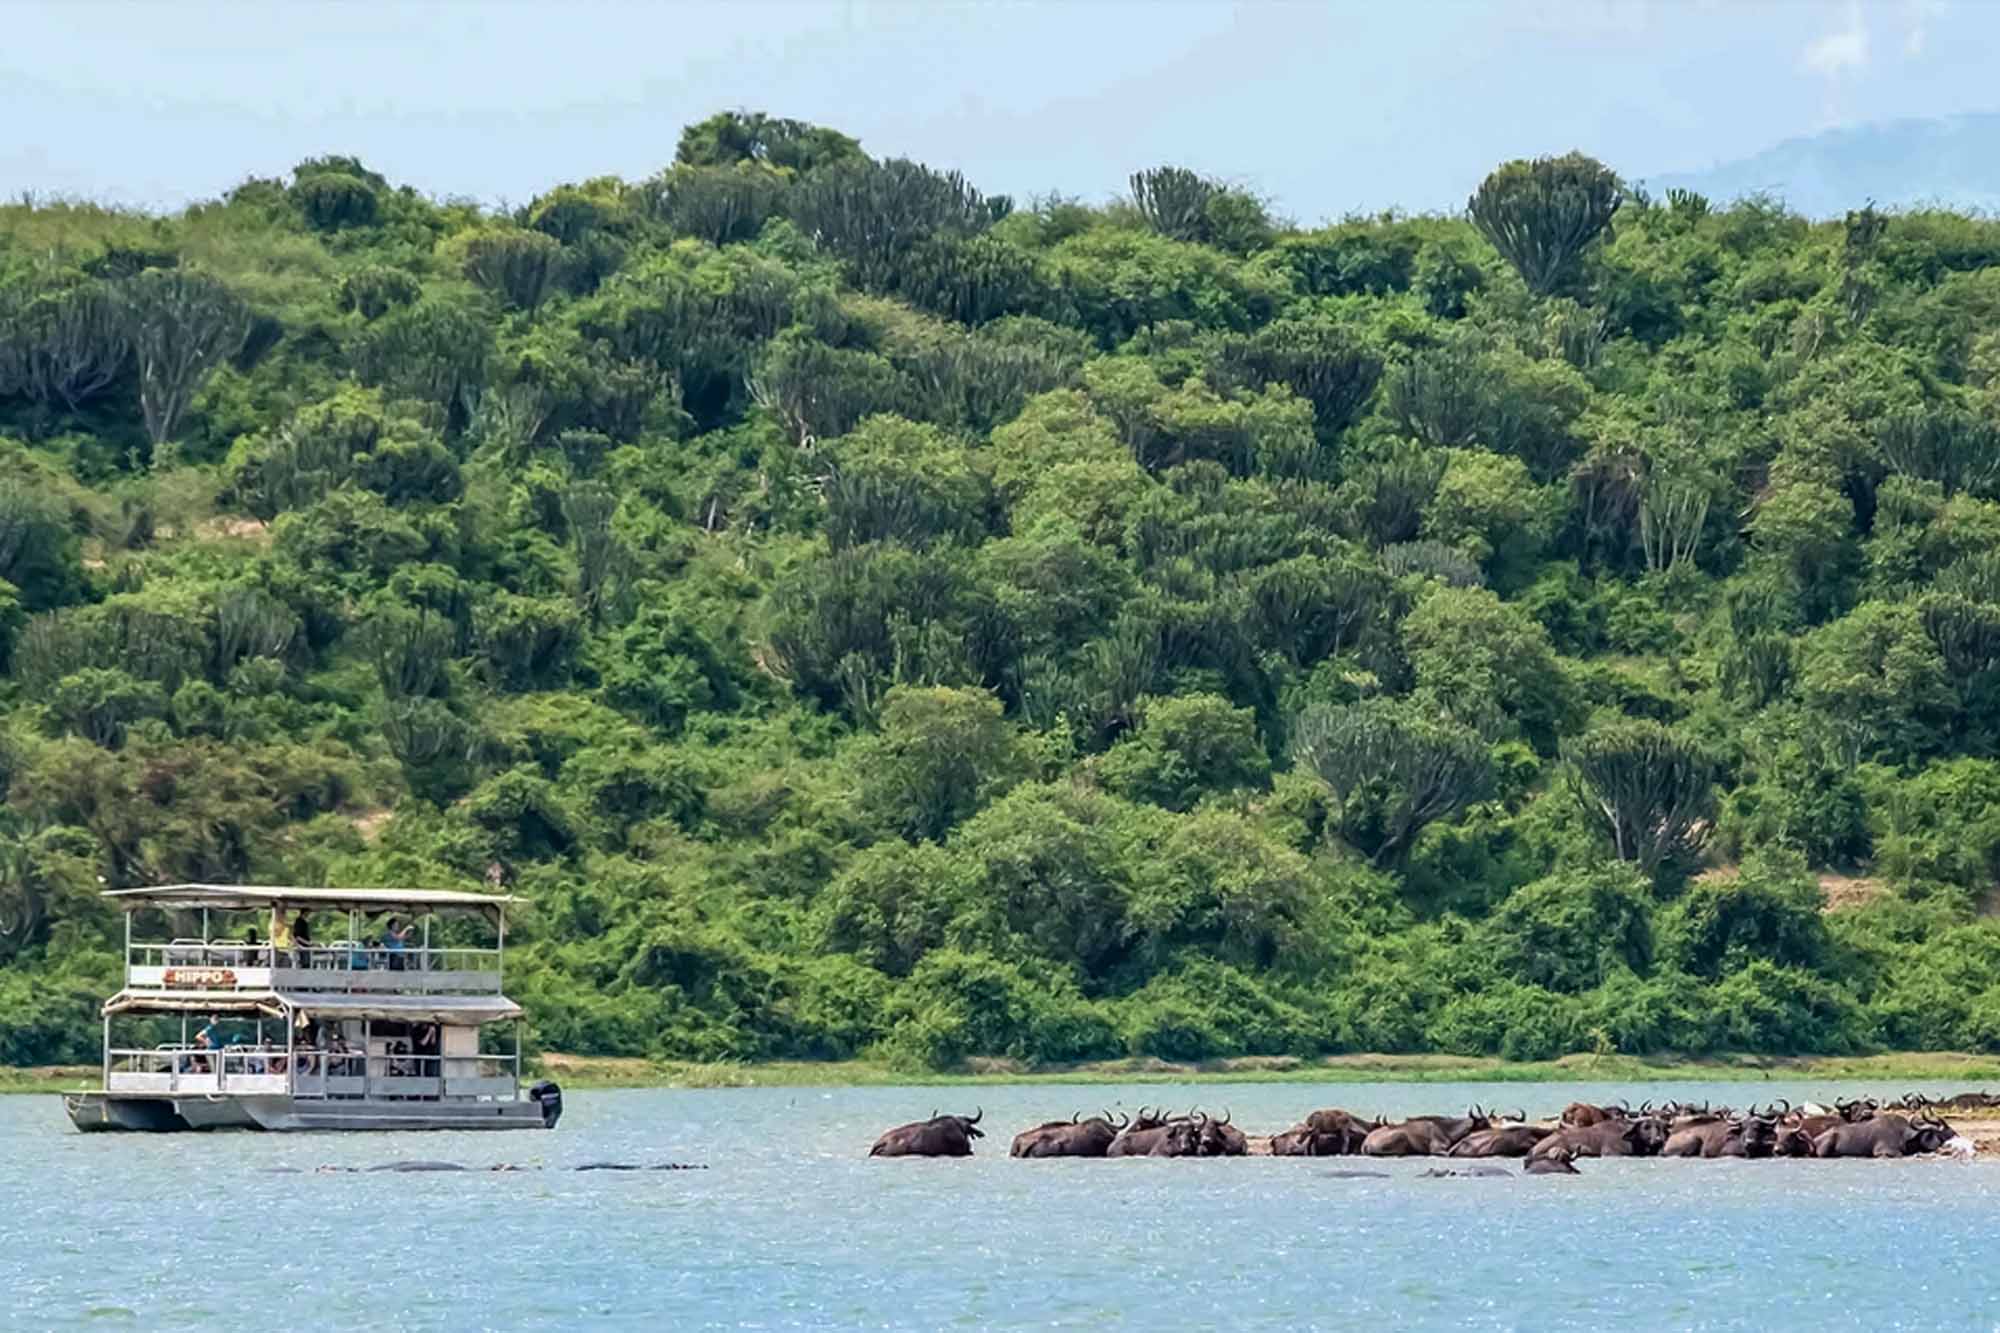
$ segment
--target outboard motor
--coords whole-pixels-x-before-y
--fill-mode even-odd
[[[563,1098],[559,1085],[552,1081],[543,1081],[534,1085],[529,1091],[529,1098],[539,1104],[545,1128],[553,1130],[556,1126],[563,1112]]]

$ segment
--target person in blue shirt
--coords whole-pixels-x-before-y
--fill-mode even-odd
[[[391,915],[384,924],[383,945],[388,954],[388,965],[391,970],[404,970],[405,962],[403,955],[413,928],[413,923],[401,923],[397,917]]]

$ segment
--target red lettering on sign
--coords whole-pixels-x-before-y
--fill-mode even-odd
[[[237,979],[234,971],[226,968],[178,968],[165,970],[162,980],[164,986],[172,988],[213,989],[235,989]]]

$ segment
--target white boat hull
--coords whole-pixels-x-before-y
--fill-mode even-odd
[[[220,1129],[240,1129],[285,1132],[341,1130],[354,1131],[490,1130],[549,1128],[540,1105],[530,1099],[453,1102],[379,1101],[334,1101],[277,1096],[257,1097],[149,1097],[92,1092],[66,1095],[65,1106],[76,1129],[86,1132],[120,1131],[157,1132]]]

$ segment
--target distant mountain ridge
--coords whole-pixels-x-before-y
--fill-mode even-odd
[[[1844,128],[1787,140],[1750,157],[1696,171],[1660,174],[1641,180],[1656,195],[1674,187],[1698,191],[1719,203],[1760,192],[1775,194],[1796,211],[1811,217],[1835,217],[1872,200],[1881,208],[1937,203],[1959,209],[2000,212],[2000,112],[1970,114],[1940,119],[1910,119]]]

